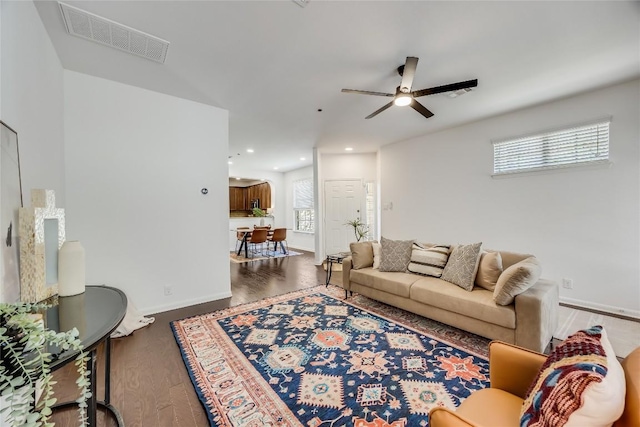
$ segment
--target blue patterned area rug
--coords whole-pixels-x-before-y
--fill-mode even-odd
[[[319,286],[207,314],[172,322],[172,328],[196,391],[206,410],[212,426],[402,427],[428,425],[428,411],[435,406],[457,407],[472,391],[489,386],[487,352],[488,340],[357,295],[345,301],[343,289]]]

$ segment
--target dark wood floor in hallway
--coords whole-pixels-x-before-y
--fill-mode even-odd
[[[209,425],[205,412],[195,392],[169,325],[171,321],[253,301],[324,283],[325,273],[321,267],[315,265],[313,253],[306,252],[302,255],[240,264],[230,263],[232,298],[202,304],[157,314],[155,323],[135,332],[131,336],[113,340],[111,378],[111,403],[120,410],[127,427],[163,427],[167,426],[194,427],[205,427]],[[54,379],[59,382],[55,387],[58,401],[75,400],[74,366],[70,365],[54,373]],[[77,413],[74,408],[55,413],[53,418],[57,426],[65,427],[78,426]],[[101,350],[98,362],[98,396],[101,400],[103,395],[102,381],[104,374]],[[98,426],[116,426],[115,422],[100,411],[98,418]]]

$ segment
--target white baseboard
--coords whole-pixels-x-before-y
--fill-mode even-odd
[[[147,315],[159,313],[172,310],[194,305],[218,300],[232,297],[231,291],[227,292],[223,292],[202,297],[188,300],[176,301],[171,303],[140,309],[140,311],[143,315]]]
[[[314,253],[315,251],[315,249],[313,248],[307,248],[296,246],[290,246],[292,250],[293,249],[301,250]],[[289,247],[288,245],[287,247]]]
[[[623,308],[601,304],[575,299],[563,297],[560,297],[560,302],[576,306],[605,312],[615,314],[622,315],[635,318],[640,319],[640,310],[623,309]]]

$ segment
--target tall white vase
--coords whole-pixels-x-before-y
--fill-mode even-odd
[[[58,259],[58,294],[63,297],[68,296],[77,295],[85,292],[86,275],[85,274],[85,252],[83,247],[79,241],[65,241],[59,252]]]

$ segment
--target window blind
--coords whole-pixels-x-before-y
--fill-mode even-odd
[[[294,209],[313,209],[314,205],[314,200],[313,183],[312,179],[301,179],[303,180],[293,181],[293,205]]]
[[[509,140],[494,142],[494,174],[505,174],[517,172],[549,169],[607,160],[609,156],[609,129],[610,121],[608,120],[587,125]]]

